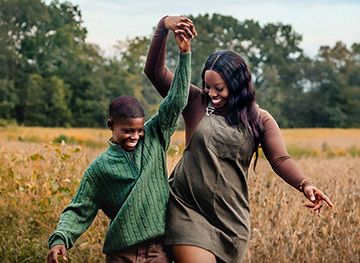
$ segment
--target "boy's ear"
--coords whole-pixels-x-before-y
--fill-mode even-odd
[[[110,130],[113,130],[113,124],[114,124],[112,119],[109,118],[107,121],[107,125]]]

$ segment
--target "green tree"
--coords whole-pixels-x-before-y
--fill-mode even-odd
[[[47,116],[46,112],[48,111],[47,99],[47,95],[44,86],[45,81],[39,74],[35,73],[29,75],[26,85],[26,89],[23,95],[23,100],[24,104],[23,111],[23,120],[24,124],[29,125],[36,125],[41,126],[46,125],[47,121]]]
[[[351,66],[348,67],[347,74],[348,78],[347,79],[348,88],[346,89],[345,94],[347,101],[346,105],[344,107],[344,111],[347,117],[346,127],[355,127],[360,128],[360,114],[359,110],[360,100],[360,43],[354,43],[351,48]]]
[[[143,73],[143,69],[151,36],[147,37],[137,37],[118,43],[116,57],[105,57],[98,46],[86,42],[87,31],[83,24],[80,8],[68,2],[53,1],[47,5],[40,0],[0,0],[0,119],[15,119],[20,123],[28,125],[63,126],[105,126],[108,104],[110,100],[120,95],[132,95],[138,98],[144,105],[148,115],[153,114],[161,99]],[[299,46],[302,38],[290,25],[269,23],[262,26],[255,20],[239,21],[232,17],[219,14],[204,14],[196,17],[189,15],[196,25],[199,35],[192,43],[192,82],[201,87],[201,72],[205,61],[209,54],[217,50],[231,49],[241,54],[248,62],[256,89],[258,104],[272,113],[282,127],[359,127],[360,77],[360,44],[356,43],[348,49],[341,41],[333,47],[321,47],[315,59],[304,56],[303,51]],[[178,49],[171,33],[167,50],[167,64],[172,70],[176,66]]]
[[[12,119],[17,118],[17,113],[23,110],[20,99],[23,93],[22,88],[28,79],[22,67],[26,60],[21,53],[21,48],[23,40],[35,32],[39,23],[38,19],[42,19],[44,16],[44,12],[45,7],[43,3],[37,0],[28,0],[24,1],[16,0],[0,0],[0,89],[1,93],[0,98],[0,118]]]
[[[1,21],[1,36],[10,36],[6,39],[1,39],[10,50],[0,58],[10,66],[0,68],[0,72],[4,72],[2,79],[7,80],[0,83],[14,83],[13,89],[3,85],[0,89],[8,91],[1,99],[17,96],[20,100],[16,104],[15,109],[6,113],[15,111],[17,120],[28,125],[54,125],[95,126],[104,125],[105,113],[109,95],[101,75],[107,66],[106,60],[100,53],[100,49],[96,46],[85,42],[87,32],[82,23],[81,13],[78,7],[67,2],[52,1],[48,6],[39,0],[17,1],[9,1],[1,0],[5,9],[1,9],[5,15]],[[46,112],[52,116],[46,122],[42,112]],[[46,102],[36,106],[34,102],[40,102],[40,98],[48,99]],[[39,92],[33,97],[22,95],[35,92]],[[30,112],[33,107],[45,109],[41,112],[37,110]],[[83,117],[78,113],[84,113]],[[54,98],[60,96],[58,100]]]
[[[348,108],[349,100],[353,99],[348,94],[351,89],[349,85],[349,73],[356,69],[354,62],[354,57],[343,43],[339,42],[332,48],[325,46],[320,48],[317,58],[307,65],[309,66],[303,69],[306,71],[307,87],[304,91],[303,98],[298,100],[303,101],[300,106],[306,109],[302,116],[307,120],[306,126],[311,127],[347,127],[351,125],[349,119],[350,113],[353,109]],[[308,98],[305,102],[304,98]]]
[[[45,125],[50,126],[69,126],[72,122],[72,113],[68,107],[71,96],[71,92],[68,85],[65,84],[63,80],[56,76],[52,76],[44,85],[44,87],[48,94],[47,95],[48,103],[47,107],[49,112],[46,112],[48,119]]]
[[[15,113],[14,111],[19,100],[17,96],[13,81],[11,80],[4,79],[0,79],[0,119],[14,119]]]
[[[148,80],[143,71],[145,64],[148,47],[150,42],[150,38],[146,37],[136,37],[132,39],[129,39],[125,42],[118,42],[117,46],[118,54],[123,71],[123,85],[125,86],[120,89],[120,95],[132,95],[139,99],[139,100],[144,106],[148,116],[150,116],[156,111],[158,103],[160,102],[161,98],[157,93],[150,82]]]

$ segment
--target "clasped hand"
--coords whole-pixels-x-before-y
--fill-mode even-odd
[[[175,36],[176,41],[180,51],[185,53],[191,51],[191,40],[195,38],[197,34],[195,27],[193,23],[189,18],[182,16],[169,16],[165,18],[165,27],[169,30],[173,31]]]

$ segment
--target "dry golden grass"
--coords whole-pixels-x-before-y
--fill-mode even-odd
[[[302,147],[321,147],[325,144],[332,148],[343,148],[350,147],[354,145],[360,146],[360,129],[333,129],[317,128],[315,129],[283,129],[282,131],[284,138],[287,143],[296,144],[301,144]]]
[[[79,144],[83,144],[87,141],[92,142],[100,147],[106,146],[106,141],[111,135],[110,131],[106,129],[74,128],[56,128],[28,127],[12,126],[10,127],[0,127],[0,141],[16,141],[39,142],[43,142],[47,143],[54,140],[62,135],[72,139]],[[332,148],[346,148],[354,145],[360,147],[360,129],[332,129],[318,128],[316,129],[282,129],[283,136],[288,145],[301,145],[301,147],[320,148],[324,147],[324,144]],[[172,138],[172,143],[179,145],[184,143],[184,133],[181,131],[176,131]]]
[[[66,141],[67,140],[71,143],[88,146],[97,148],[106,147],[107,141],[111,136],[111,132],[107,129],[74,128],[55,128],[33,127],[27,127],[13,126],[11,127],[0,127],[0,134],[2,135],[0,141],[12,141],[35,142],[42,142],[47,143],[52,142],[63,139]]]
[[[360,196],[360,182],[358,178],[358,172],[360,168],[360,157],[338,157],[329,159],[319,158],[304,158],[297,161],[305,173],[315,184],[329,196],[335,205],[333,209],[326,207],[319,217],[313,214],[304,207],[306,200],[297,190],[291,188],[272,172],[265,160],[260,160],[256,175],[253,171],[250,176],[252,227],[252,234],[246,262],[355,262],[360,262],[360,212],[359,208]]]
[[[256,173],[250,171],[250,194],[252,221],[252,234],[245,262],[360,262],[360,183],[358,176],[360,169],[360,155],[350,153],[349,149],[353,149],[356,154],[360,145],[360,130],[323,129],[283,130],[286,143],[296,148],[296,157],[305,174],[313,180],[315,184],[330,196],[335,205],[333,209],[325,208],[320,217],[314,215],[304,208],[305,199],[302,194],[291,188],[272,172],[265,159],[260,158]],[[12,127],[14,128],[0,128],[0,262],[44,262],[47,251],[47,239],[55,227],[62,209],[67,205],[75,191],[83,172],[94,157],[106,148],[106,141],[110,134],[106,129],[53,129]],[[101,252],[103,238],[108,220],[100,213],[90,229],[86,232],[69,252],[70,262],[104,262],[104,257]],[[171,171],[184,149],[183,132],[176,132],[172,139],[172,143],[168,156],[168,167]],[[61,145],[49,142],[62,135],[73,140],[74,145]],[[319,154],[308,155],[308,149]]]

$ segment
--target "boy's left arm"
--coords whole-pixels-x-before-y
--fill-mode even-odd
[[[175,71],[174,77],[169,91],[167,95],[160,104],[158,112],[158,118],[161,132],[165,145],[165,149],[169,148],[170,138],[175,130],[177,121],[187,103],[188,98],[190,81],[191,73],[191,52],[179,52],[179,62]]]

